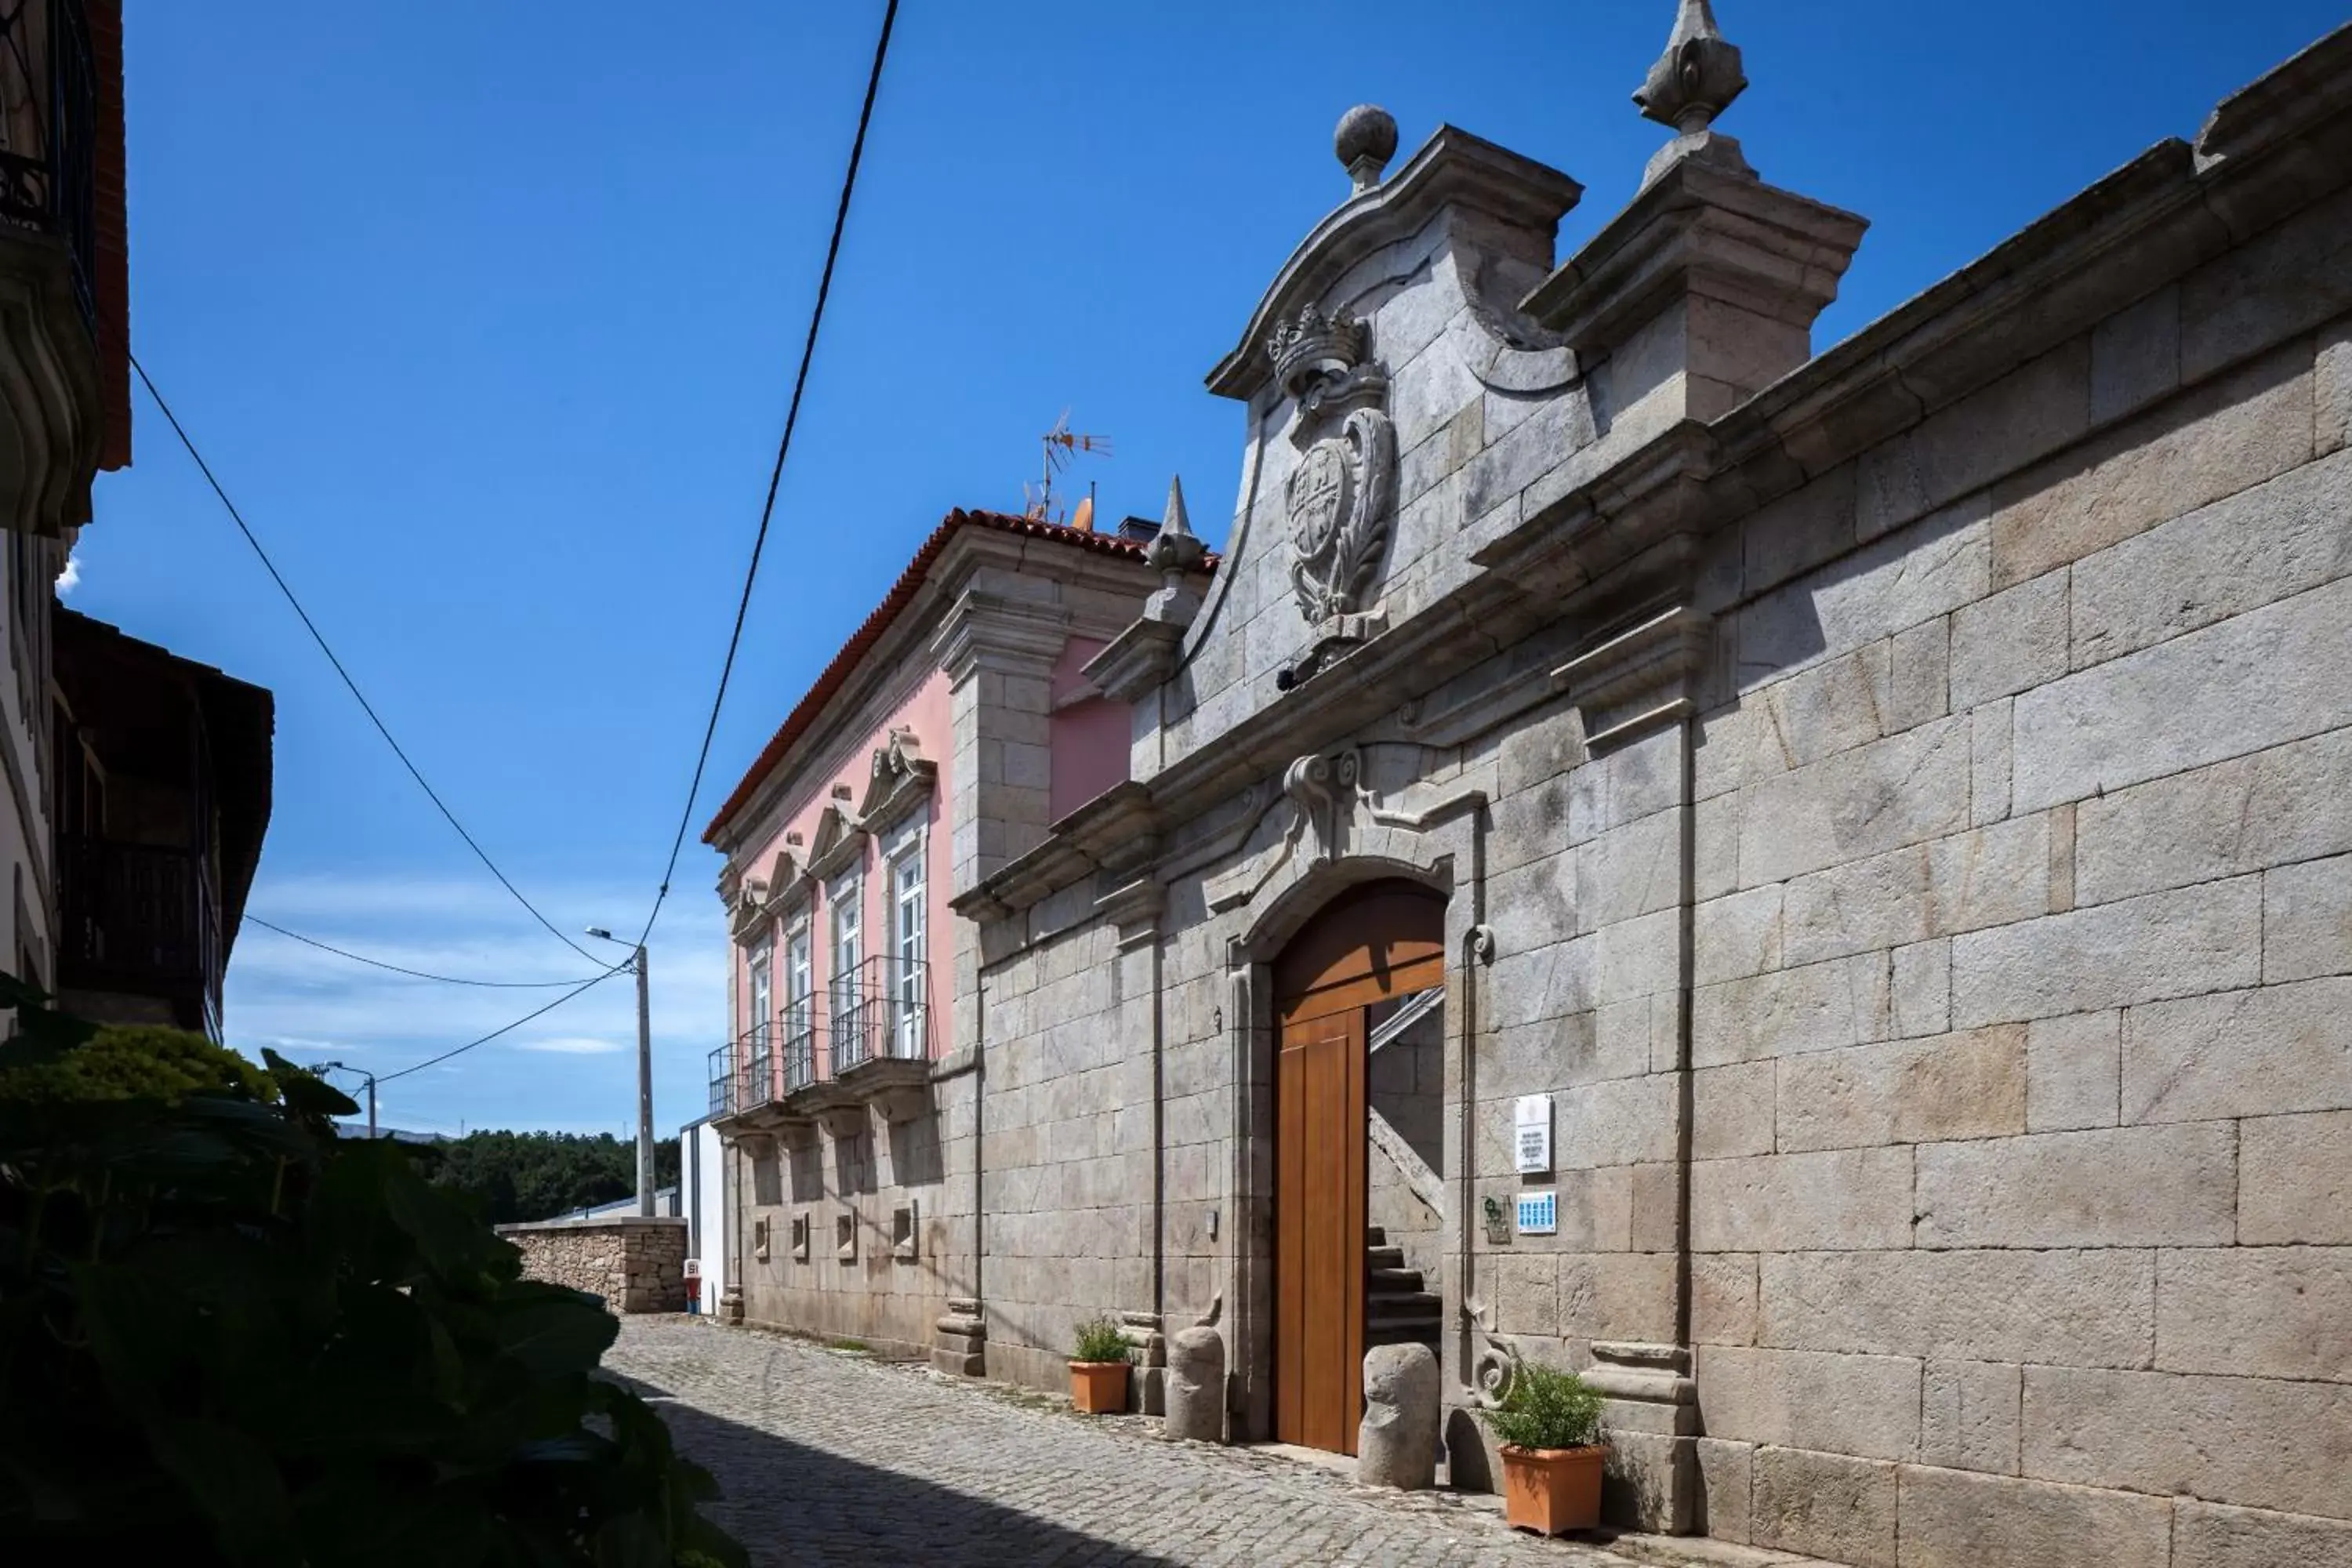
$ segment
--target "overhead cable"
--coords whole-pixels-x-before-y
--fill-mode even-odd
[[[505,889],[543,927],[572,951],[593,963],[601,962],[551,922],[495,863],[421,773],[368,700],[279,571],[142,364],[133,354],[129,361],[155,405],[272,580],[367,717],[415,783],[470,849]]]
[[[803,346],[721,670],[685,804],[656,899],[636,944],[642,947],[658,918],[692,819],[742,633],[826,306],[898,5],[897,0],[887,0]]]
[[[243,921],[306,945],[359,963],[425,981],[477,987],[508,989],[552,989],[585,984],[580,979],[537,981],[488,980],[445,975],[420,971],[361,954],[276,924],[248,912],[243,916]]]

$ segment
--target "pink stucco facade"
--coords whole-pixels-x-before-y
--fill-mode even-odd
[[[1131,722],[1129,705],[1108,699],[1082,671],[1106,645],[1101,640],[1073,637],[1055,663],[1051,677],[1050,764],[1050,818],[1055,822],[1129,776]]]
[[[763,954],[771,966],[769,1019],[779,1016],[787,994],[785,935],[803,918],[810,925],[813,994],[818,1001],[817,1071],[826,1073],[830,994],[839,974],[834,945],[836,896],[848,887],[856,892],[863,958],[884,952],[892,923],[884,849],[910,833],[918,837],[924,868],[927,1054],[935,1057],[946,1049],[945,970],[954,928],[950,906],[951,837],[944,816],[952,795],[953,740],[950,682],[945,673],[933,666],[906,696],[838,749],[824,769],[797,779],[773,818],[773,826],[745,858],[754,874],[769,876],[774,867],[805,867],[829,806],[854,808],[868,793],[876,753],[888,748],[895,734],[911,734],[921,755],[939,770],[928,800],[879,835],[861,834],[854,864],[825,878],[803,877],[801,897],[782,896],[756,927],[739,932],[731,947],[733,1036],[740,1040],[760,1021],[751,1005],[754,960]]]

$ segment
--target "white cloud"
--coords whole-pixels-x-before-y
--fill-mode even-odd
[[[354,963],[247,922],[236,939],[225,1006],[229,1042],[257,1060],[265,1044],[299,1061],[332,1058],[388,1075],[506,1026],[566,994],[563,989],[493,989],[430,983]],[[591,1131],[635,1125],[635,996],[625,973],[485,1045],[387,1087],[402,1095],[402,1111],[383,1113],[386,1125],[453,1131],[464,1127]],[[525,981],[566,981],[593,973],[593,965],[566,952],[484,877],[271,874],[266,868],[249,903],[254,914],[357,953],[437,974]],[[707,1054],[722,1040],[728,1021],[726,914],[715,900],[672,899],[653,940],[651,973],[656,1122],[666,1133],[708,1108]],[[530,884],[534,899],[565,929],[643,906],[643,890],[585,881]]]
[[[570,1055],[605,1055],[617,1053],[629,1047],[615,1040],[588,1037],[554,1037],[521,1041],[517,1048],[529,1051]]]
[[[69,552],[68,559],[55,584],[56,593],[61,597],[70,594],[80,584],[81,574],[78,551]]]

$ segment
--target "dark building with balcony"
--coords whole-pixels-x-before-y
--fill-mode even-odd
[[[121,0],[0,0],[0,853],[13,896],[0,902],[0,963],[45,988],[56,988],[59,928],[57,897],[64,874],[50,811],[62,793],[51,713],[52,616],[56,584],[80,527],[89,521],[95,475],[128,465],[131,450]]]
[[[56,987],[68,1009],[103,1022],[164,1024],[220,1036],[222,979],[261,850],[271,804],[274,704],[271,693],[68,609],[54,617],[54,735],[58,927]]]

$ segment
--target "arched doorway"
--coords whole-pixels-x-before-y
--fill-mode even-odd
[[[1286,945],[1272,968],[1276,1032],[1276,1115],[1274,1425],[1276,1440],[1353,1454],[1361,1408],[1368,1283],[1388,1250],[1367,1226],[1368,1081],[1372,1038],[1416,1007],[1428,1017],[1444,984],[1444,899],[1418,883],[1381,880],[1349,890],[1312,919]]]

